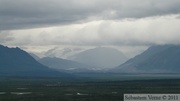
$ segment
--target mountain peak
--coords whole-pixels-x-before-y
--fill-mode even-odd
[[[116,49],[107,47],[97,47],[95,48],[83,51],[76,55],[71,58],[72,60],[82,63],[95,67],[100,68],[111,68],[117,66],[122,63],[126,61],[127,59],[127,58],[123,53]]]

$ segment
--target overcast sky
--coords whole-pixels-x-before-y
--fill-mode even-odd
[[[137,51],[142,51],[142,47],[147,47],[151,45],[162,44],[180,44],[180,0],[0,0],[0,44],[11,46],[17,46],[22,47],[30,51],[44,51],[54,46],[65,47],[69,46],[73,47],[106,46],[110,46],[122,48],[121,50],[128,51],[128,52]],[[135,50],[131,47],[136,47]]]

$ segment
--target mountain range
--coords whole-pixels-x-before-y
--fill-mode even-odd
[[[119,66],[111,70],[110,71],[110,72],[123,73],[180,73],[180,46],[178,45],[157,45],[149,48],[144,52],[142,54],[138,55],[131,59]]]
[[[2,45],[0,45],[0,75],[3,76],[71,76],[68,74],[56,71],[53,69],[51,69],[43,65],[38,62],[26,52],[22,50],[21,49],[16,47],[17,48],[12,48],[6,47]]]
[[[65,72],[75,73],[84,72],[94,72],[98,70],[98,72],[102,71],[108,67],[110,67],[109,71],[107,72],[116,73],[180,73],[180,45],[158,45],[149,47],[147,50],[140,54],[128,60],[122,64],[120,63],[121,59],[119,59],[119,55],[125,59],[122,54],[120,54],[115,50],[110,48],[100,47],[82,52],[78,54],[73,57],[76,61],[79,60],[79,62],[58,58],[53,57],[55,58],[46,57],[41,59],[35,56],[34,57],[34,58],[26,52],[17,47],[15,48],[11,48],[1,45],[0,46],[0,76],[62,76],[64,77],[73,76]],[[121,64],[121,65],[114,67],[116,68],[111,68],[109,64],[113,63],[113,62],[116,58],[118,60],[114,62],[114,65]],[[38,61],[34,60],[35,57]],[[90,64],[92,66],[90,66],[86,64]],[[100,71],[99,68],[103,68]]]

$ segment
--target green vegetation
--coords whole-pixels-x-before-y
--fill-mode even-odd
[[[159,80],[141,80],[119,81],[108,81],[86,80],[86,78],[82,79],[72,79],[74,80],[59,78],[44,78],[12,77],[1,77],[0,80],[0,101],[123,101],[123,94],[128,93],[137,93],[135,94],[144,93],[161,93],[180,93],[180,89],[179,87],[180,83],[180,79]]]

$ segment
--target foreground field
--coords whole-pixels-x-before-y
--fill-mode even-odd
[[[8,77],[1,77],[0,80],[0,101],[123,101],[123,94],[132,93],[138,94],[141,93],[153,93],[157,94],[166,93],[180,93],[180,79],[174,79],[154,80],[128,80],[124,81],[100,80],[101,81],[95,80],[87,80],[86,78],[82,79],[78,79],[52,78],[36,78]]]

